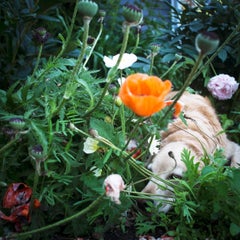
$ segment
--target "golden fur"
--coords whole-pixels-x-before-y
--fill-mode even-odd
[[[228,140],[226,135],[223,131],[215,111],[210,102],[209,99],[196,94],[191,94],[186,92],[181,96],[180,101],[184,104],[183,113],[186,124],[179,118],[175,119],[172,123],[169,124],[167,130],[161,133],[161,143],[159,152],[154,156],[151,164],[151,168],[154,174],[159,176],[162,179],[169,179],[172,175],[181,177],[186,170],[186,166],[181,160],[181,156],[183,149],[189,149],[194,157],[195,161],[200,163],[200,169],[202,166],[201,157],[205,154],[212,154],[218,148],[222,148],[227,159],[231,159],[230,166],[237,167],[240,163],[240,146]],[[164,184],[153,179],[151,180],[143,190],[143,192],[157,194],[166,196],[168,200],[172,201],[173,199],[171,192],[167,189],[159,188],[159,185],[163,186]],[[163,205],[160,210],[165,212],[170,209],[171,205],[167,204]],[[174,92],[168,95],[168,99],[172,99],[175,94]]]

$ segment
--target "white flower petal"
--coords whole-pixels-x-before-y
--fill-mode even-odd
[[[88,137],[84,143],[84,146],[83,151],[87,154],[89,154],[93,153],[98,150],[99,146],[98,147],[98,142],[97,140],[90,137]]]
[[[122,78],[118,78],[117,80],[120,86],[122,86],[123,82],[124,83],[126,79],[125,77],[120,77]]]
[[[116,63],[114,63],[113,59],[110,58],[106,56],[104,56],[103,60],[104,62],[106,67],[110,68],[114,67]]]
[[[152,142],[151,139],[151,138],[148,139],[148,143],[150,143],[151,140],[151,142],[151,143],[149,147],[149,153],[152,155],[154,155],[158,153],[159,151],[160,140],[158,140],[160,139],[156,140],[156,135],[154,135],[152,139]]]
[[[122,69],[121,70],[129,67],[135,62],[137,61],[137,57],[136,55],[131,53],[132,54],[124,53],[122,57],[121,61],[118,67],[118,69]],[[105,64],[106,67],[110,68],[114,67],[117,63],[119,57],[119,53],[111,58],[104,56],[103,60]]]

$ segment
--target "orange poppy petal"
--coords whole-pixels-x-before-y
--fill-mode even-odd
[[[174,110],[175,108],[174,113],[173,117],[174,116],[176,118],[179,116],[182,110],[184,105],[183,104],[181,101],[177,101],[174,106]],[[165,102],[166,104],[166,106],[168,106],[172,104],[173,102],[174,101],[170,100]]]
[[[165,97],[171,89],[172,85],[169,80],[163,81],[159,78],[154,76],[149,76],[146,74],[137,73],[128,76],[123,84],[120,89],[119,96],[124,104],[128,107],[138,115],[147,117],[159,111],[167,105],[164,102]]]

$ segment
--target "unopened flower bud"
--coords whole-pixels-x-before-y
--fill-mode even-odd
[[[9,123],[13,129],[18,130],[23,130],[26,124],[25,120],[21,118],[11,118],[9,122]]]
[[[95,39],[94,37],[88,36],[87,43],[88,45],[92,45],[94,43]]]
[[[94,129],[90,128],[92,129],[89,129],[89,133],[91,136],[95,138],[99,137],[98,131]]]
[[[41,160],[44,159],[45,156],[43,148],[40,144],[33,146],[30,151],[30,155],[35,159],[37,160]]]
[[[106,16],[106,11],[103,10],[99,10],[99,15],[102,19],[103,18]]]
[[[110,84],[109,88],[108,89],[109,93],[112,93],[110,94],[114,95],[118,93],[118,89],[115,84]]]
[[[98,10],[98,4],[92,1],[84,0],[83,0],[78,3],[78,12],[84,17],[86,17],[91,18],[95,16]]]
[[[152,55],[155,56],[159,53],[160,47],[160,45],[156,43],[152,44],[151,47]]]
[[[105,116],[105,118],[104,119],[106,123],[112,123],[112,118],[109,116]]]
[[[131,26],[136,26],[140,24],[142,22],[143,16],[143,11],[139,8],[134,5],[130,4],[125,4],[123,7],[123,15],[127,23],[133,25]]]
[[[175,61],[180,61],[182,59],[182,55],[178,54],[175,54]]]
[[[206,55],[210,54],[218,47],[219,43],[219,39],[217,35],[215,33],[211,32],[203,32],[198,34],[195,40],[195,44],[196,48],[199,53],[199,54]]]
[[[114,101],[116,105],[116,106],[120,107],[122,105],[122,101],[120,97],[118,96],[117,95],[114,99]]]
[[[50,35],[44,27],[40,27],[34,30],[33,31],[33,39],[34,39],[36,43],[40,44],[44,44],[48,39]]]

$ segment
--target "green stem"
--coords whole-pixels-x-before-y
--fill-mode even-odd
[[[167,118],[174,106],[180,98],[185,91],[187,87],[191,84],[194,78],[194,75],[198,69],[205,55],[199,54],[197,60],[188,77],[183,85],[181,89],[176,96],[173,102],[169,107],[164,116],[159,120],[162,121]]]
[[[163,79],[174,67],[177,63],[179,61],[175,60],[171,66],[169,67],[171,68],[167,68],[169,69],[165,72],[164,73],[160,78]]]
[[[118,69],[118,67],[121,61],[123,54],[125,53],[128,41],[129,34],[131,26],[127,24],[125,25],[125,29],[123,41],[118,60],[115,66],[109,70],[105,87],[104,88],[98,102],[97,103],[93,108],[86,112],[84,116],[82,117],[87,117],[99,107],[102,102],[105,95],[106,95],[107,91],[109,88],[109,86],[113,80]]]
[[[81,53],[77,61],[76,65],[73,70],[72,78],[74,78],[76,74],[78,74],[79,71],[83,60],[86,52],[87,46],[88,37],[89,33],[89,29],[90,23],[92,18],[86,17],[85,16],[83,20],[84,22],[84,27],[83,25],[84,31],[82,43]]]
[[[133,51],[132,49],[132,53],[135,53],[139,44],[140,36],[140,35],[139,31],[138,31],[136,39],[136,41]],[[138,26],[137,25],[137,27],[138,27]]]
[[[9,239],[25,237],[41,232],[46,231],[50,229],[61,225],[71,221],[85,214],[89,211],[95,207],[102,201],[103,197],[103,195],[101,195],[87,207],[82,210],[79,212],[71,216],[54,223],[43,227],[41,228],[36,229],[22,233],[17,234],[13,234],[9,236],[5,237],[5,239]]]
[[[76,0],[75,6],[73,14],[71,21],[71,24],[69,29],[67,33],[67,37],[64,43],[63,44],[61,51],[59,53],[55,59],[55,60],[61,57],[65,51],[70,41],[72,34],[72,33],[74,26],[75,22],[78,9],[78,4],[79,0]]]
[[[42,53],[43,48],[43,44],[41,44],[39,48],[39,50],[36,62],[32,75],[33,78],[38,68],[40,61],[40,60]]]
[[[83,69],[85,67],[91,56],[95,48],[97,43],[99,40],[103,30],[103,24],[101,21],[100,26],[99,32],[93,44],[93,46],[92,46],[90,51],[83,65]]]
[[[0,154],[1,154],[14,144],[19,140],[20,136],[21,135],[17,134],[14,139],[13,139],[10,141],[0,149]]]
[[[152,75],[152,72],[154,64],[154,58],[155,58],[154,54],[151,54],[151,62],[150,66],[149,75]]]

